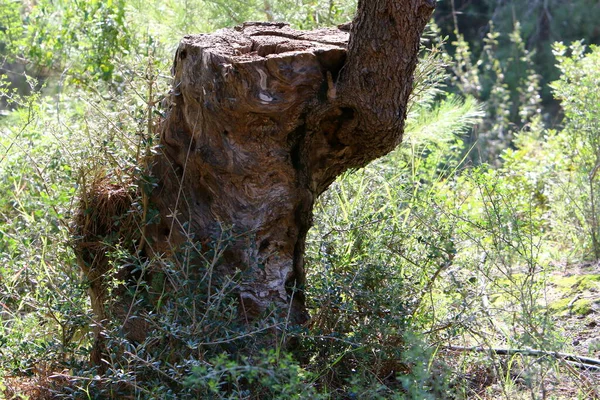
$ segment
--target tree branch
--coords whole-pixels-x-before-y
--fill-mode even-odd
[[[565,353],[532,349],[493,348],[473,347],[458,346],[451,345],[442,347],[447,350],[463,352],[473,352],[486,353],[500,355],[514,355],[518,354],[528,356],[539,356],[550,357],[564,361],[570,365],[581,369],[597,371],[600,372],[600,359],[596,359]]]

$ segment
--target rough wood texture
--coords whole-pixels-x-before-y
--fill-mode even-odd
[[[294,30],[282,23],[247,23],[237,28],[220,30],[210,35],[189,35],[182,40],[176,54],[173,69],[174,80],[169,111],[160,131],[162,152],[154,161],[154,171],[159,183],[150,200],[160,211],[161,222],[147,229],[148,248],[157,253],[171,254],[189,238],[205,246],[225,228],[240,233],[227,250],[217,273],[231,273],[237,269],[249,270],[251,278],[240,286],[242,310],[254,317],[272,305],[286,313],[292,300],[292,321],[300,323],[307,319],[302,292],[305,277],[303,259],[306,233],[310,226],[314,201],[344,170],[361,166],[389,152],[400,142],[418,54],[420,36],[434,8],[434,0],[360,0],[354,22],[337,29],[323,29],[307,32]]]
[[[252,280],[240,288],[245,312],[257,314],[273,303],[283,306],[290,301],[293,286],[300,290],[304,283],[303,256],[306,233],[310,225],[313,203],[338,175],[349,168],[358,167],[390,151],[400,142],[422,31],[434,7],[433,0],[361,1],[350,32],[337,29],[324,29],[308,32],[296,31],[281,23],[248,23],[234,29],[220,30],[211,35],[190,35],[183,39],[175,56],[172,108],[160,134],[165,154],[158,159],[156,171],[160,184],[151,201],[159,206],[163,224],[152,232],[152,243],[157,251],[168,252],[192,233],[197,240],[211,240],[225,225],[245,234],[227,250],[222,272],[251,269]],[[293,316],[298,323],[305,319],[302,294],[296,291]]]

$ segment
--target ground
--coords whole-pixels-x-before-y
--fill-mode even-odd
[[[558,400],[583,399],[600,399],[600,364],[596,369],[586,370],[560,361],[540,366],[540,358],[528,356],[497,356],[493,362],[489,363],[490,355],[472,355],[473,364],[464,369],[464,379],[471,388],[468,398],[479,399],[554,399]],[[565,344],[564,353],[600,360],[600,262],[571,265],[557,265],[549,277],[544,299],[551,311],[555,333]]]
[[[449,364],[457,373],[456,385],[464,385],[470,388],[465,395],[470,399],[554,399],[558,400],[581,399],[600,399],[600,364],[596,370],[584,370],[559,361],[548,368],[548,363],[541,367],[536,357],[516,357],[496,356],[490,364],[490,356],[486,354],[476,354],[468,355],[450,352],[446,352],[443,357],[447,360],[457,360]],[[546,295],[546,300],[553,314],[559,334],[564,336],[566,347],[563,352],[600,360],[600,262],[572,265],[559,265],[549,277]],[[15,399],[27,398],[33,400],[53,399],[51,393],[47,388],[49,384],[55,387],[65,383],[68,371],[60,372],[44,371],[40,370],[32,377],[5,378],[0,384],[0,398]]]
[[[600,358],[600,262],[569,266],[559,269],[551,276],[548,294],[551,307],[555,310],[558,319],[568,337],[568,344],[572,346],[573,352],[579,355],[595,358]]]

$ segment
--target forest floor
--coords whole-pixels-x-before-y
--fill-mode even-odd
[[[549,303],[556,313],[557,324],[562,334],[566,335],[566,345],[571,348],[569,353],[598,360],[600,356],[600,262],[575,265],[565,265],[564,268],[560,268],[551,276],[548,293]],[[554,395],[566,399],[600,399],[600,364],[597,369],[588,371],[570,368],[559,377],[555,385],[556,391]]]
[[[600,263],[587,263],[573,266],[566,266],[560,271],[554,273],[550,281],[549,291],[550,301],[554,300],[552,304],[557,312],[557,317],[568,336],[568,342],[573,348],[573,352],[579,355],[595,358],[600,358]]]
[[[468,398],[487,400],[498,399],[553,399],[557,400],[578,399],[600,399],[600,364],[590,369],[580,368],[556,357],[552,367],[548,367],[548,362],[543,368],[539,362],[544,356],[496,356],[497,363],[475,362],[467,371],[471,388]],[[545,299],[552,314],[552,324],[555,330],[550,336],[555,335],[555,340],[564,342],[564,353],[600,360],[600,262],[571,265],[561,265],[556,267],[553,273],[549,276]]]
[[[459,360],[452,368],[464,371],[460,374],[462,382],[471,388],[464,394],[469,399],[485,400],[508,399],[552,399],[559,400],[582,399],[600,399],[600,364],[594,370],[586,370],[559,360],[550,367],[548,363],[538,362],[545,357],[515,356],[491,356],[487,354],[473,355],[472,360],[477,360],[467,367],[461,366]],[[555,328],[555,340],[562,341],[565,345],[562,352],[598,360],[600,359],[600,262],[571,265],[558,265],[549,277],[545,295],[545,299],[553,315],[552,324]],[[39,370],[30,378],[21,377],[0,381],[0,399],[8,399],[25,398],[41,400],[54,398],[49,387],[60,387],[67,374]],[[445,360],[461,359],[458,353],[448,352],[444,355]]]

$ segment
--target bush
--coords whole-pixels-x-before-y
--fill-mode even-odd
[[[592,45],[590,54],[585,54],[585,48],[579,43],[575,43],[569,48],[571,55],[567,57],[567,47],[561,44],[555,45],[555,54],[562,74],[560,79],[551,85],[556,97],[560,100],[565,113],[564,129],[558,134],[565,155],[562,180],[569,186],[574,185],[575,192],[568,190],[569,194],[578,193],[579,197],[571,198],[573,206],[573,214],[585,230],[589,239],[589,248],[595,260],[600,259],[600,211],[597,198],[600,194],[598,170],[600,166],[600,133],[598,129],[600,121],[600,95],[597,89],[600,82],[600,48]]]

